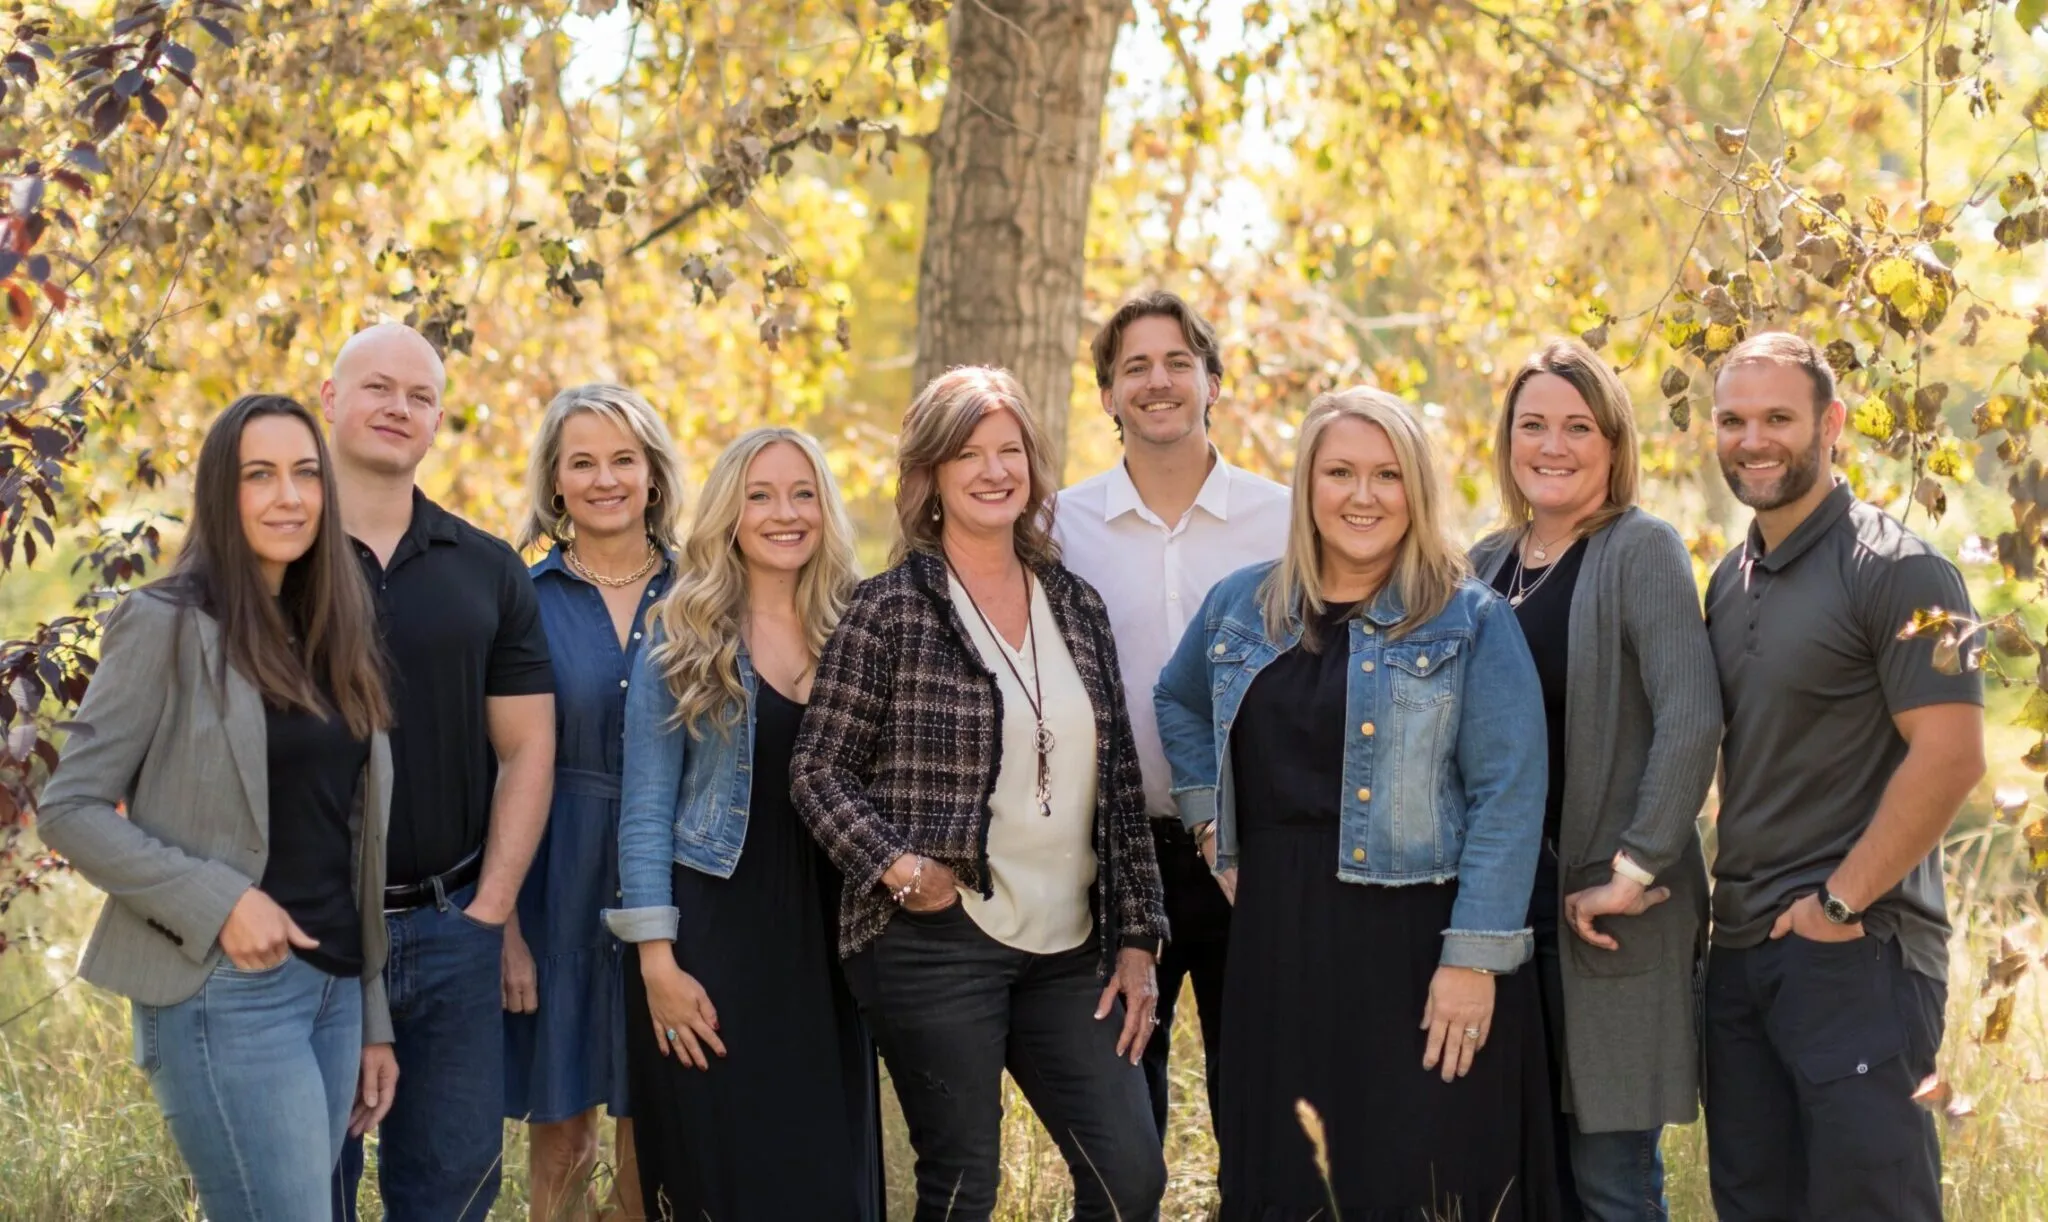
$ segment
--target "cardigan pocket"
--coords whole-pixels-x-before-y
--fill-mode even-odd
[[[1595,928],[1615,939],[1619,947],[1611,951],[1585,942],[1568,923],[1561,926],[1558,937],[1569,944],[1573,967],[1581,977],[1610,978],[1640,975],[1658,969],[1666,960],[1666,934],[1658,918],[1661,904],[1635,916],[1608,916],[1596,918]],[[1603,885],[1612,878],[1611,858],[1567,866],[1562,879],[1564,896]]]

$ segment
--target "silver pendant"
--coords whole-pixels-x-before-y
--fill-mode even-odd
[[[1547,551],[1541,547],[1535,547],[1532,552],[1533,558],[1540,561],[1547,559]]]
[[[1524,597],[1522,594],[1510,595],[1509,601],[1512,608],[1518,608],[1523,601]]]

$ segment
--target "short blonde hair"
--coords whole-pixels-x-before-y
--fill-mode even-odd
[[[1434,618],[1447,606],[1468,569],[1464,554],[1452,545],[1444,523],[1444,493],[1430,441],[1409,405],[1391,393],[1368,386],[1320,394],[1311,404],[1300,427],[1293,478],[1288,539],[1280,561],[1258,590],[1268,638],[1282,640],[1298,622],[1304,643],[1312,652],[1319,646],[1314,637],[1315,619],[1327,608],[1321,581],[1322,542],[1313,514],[1314,467],[1319,449],[1330,426],[1339,419],[1354,419],[1379,428],[1389,440],[1401,472],[1410,526],[1400,542],[1391,580],[1403,603],[1405,617],[1388,632],[1393,639]]]
[[[645,452],[649,467],[649,503],[646,513],[647,535],[666,552],[678,546],[677,527],[682,508],[681,460],[663,419],[641,395],[621,385],[594,383],[569,388],[556,395],[547,408],[531,451],[525,480],[528,506],[516,533],[516,547],[523,552],[547,540],[560,545],[573,539],[573,523],[565,510],[554,507],[559,488],[556,477],[565,423],[573,416],[587,411],[602,417],[636,439]]]
[[[1516,406],[1524,390],[1535,377],[1548,374],[1570,383],[1587,407],[1612,450],[1606,502],[1586,518],[1578,529],[1587,536],[1606,526],[1636,504],[1639,497],[1639,441],[1629,393],[1611,368],[1590,348],[1575,339],[1559,338],[1551,340],[1523,363],[1505,392],[1495,431],[1493,465],[1502,505],[1502,531],[1518,530],[1533,517],[1533,508],[1513,477],[1512,438]]]
[[[1018,420],[1029,468],[1030,484],[1026,505],[1014,525],[1016,554],[1028,565],[1036,567],[1058,562],[1059,549],[1052,535],[1054,495],[1058,484],[1043,437],[1020,384],[1006,369],[981,366],[960,366],[937,376],[921,391],[906,413],[899,443],[896,505],[899,533],[892,563],[915,551],[939,555],[942,523],[932,513],[939,502],[936,469],[959,455],[983,417],[998,410],[1009,410]]]

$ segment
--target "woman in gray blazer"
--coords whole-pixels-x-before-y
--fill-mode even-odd
[[[130,596],[108,619],[99,663],[72,736],[39,804],[40,836],[109,896],[81,962],[81,977],[132,999],[136,1053],[212,1220],[325,1218],[330,1208],[329,1179],[348,1128],[373,1125],[390,1105],[397,1075],[381,973],[388,949],[381,907],[391,763],[383,731],[390,718],[369,592],[342,528],[326,446],[308,409],[281,396],[244,396],[212,424],[200,452],[188,539],[171,576]]]
[[[1695,1119],[1698,1089],[1694,996],[1707,910],[1707,880],[1694,822],[1711,779],[1722,725],[1717,678],[1688,554],[1673,528],[1637,508],[1637,440],[1629,396],[1611,370],[1582,343],[1553,340],[1522,366],[1506,393],[1495,435],[1495,464],[1507,525],[1472,549],[1474,570],[1512,603],[1536,663],[1547,716],[1551,759],[1544,842],[1530,908],[1550,1043],[1566,1218],[1635,1222],[1666,1217],[1658,1144],[1662,1125]]]

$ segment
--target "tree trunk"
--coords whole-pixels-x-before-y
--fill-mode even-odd
[[[1082,350],[1084,247],[1091,189],[1099,158],[1102,112],[1117,29],[1130,10],[1129,0],[957,0],[949,16],[950,78],[938,131],[930,143],[930,194],[919,272],[916,384],[960,364],[996,364],[1013,371],[1029,396],[1053,450],[1054,470],[1063,470],[1074,363]]]

